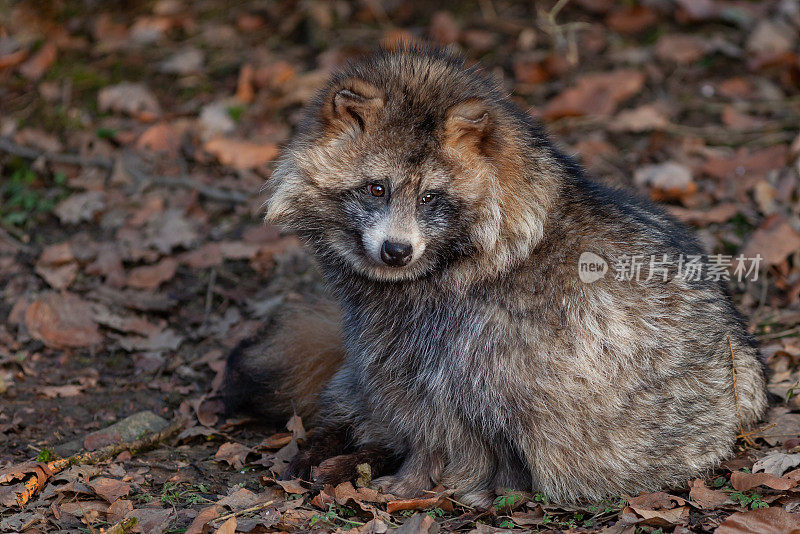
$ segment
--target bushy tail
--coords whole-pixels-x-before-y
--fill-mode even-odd
[[[293,412],[308,420],[315,416],[317,396],[340,366],[344,356],[341,328],[341,309],[332,301],[318,301],[312,304],[292,305],[281,313],[266,338],[246,346],[240,346],[231,353],[227,362],[223,392],[227,411],[253,413],[271,422],[283,424]]]

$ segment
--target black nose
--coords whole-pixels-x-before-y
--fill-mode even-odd
[[[384,241],[381,250],[381,259],[388,265],[395,267],[401,267],[409,263],[412,257],[412,246],[408,244],[404,244],[387,241]]]

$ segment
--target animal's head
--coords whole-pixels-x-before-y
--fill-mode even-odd
[[[536,133],[522,113],[506,100],[499,86],[475,68],[465,68],[462,61],[444,52],[412,49],[384,52],[352,64],[334,77],[307,111],[306,119],[268,183],[267,219],[299,232],[316,250],[323,261],[343,262],[362,275],[384,281],[415,279],[449,266],[462,265],[478,278],[502,271],[529,252],[542,235],[542,228],[554,191],[558,164],[551,158],[551,146]]]

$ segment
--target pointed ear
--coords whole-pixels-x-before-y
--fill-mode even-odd
[[[363,131],[372,123],[384,104],[384,95],[378,88],[367,82],[357,78],[350,78],[336,85],[324,107],[323,112],[328,122],[338,124],[345,127],[356,127]]]
[[[488,134],[491,126],[491,120],[490,113],[485,104],[479,100],[473,99],[455,105],[448,109],[445,120],[444,136],[446,144],[455,145],[459,144],[469,146],[475,146],[480,144]]]

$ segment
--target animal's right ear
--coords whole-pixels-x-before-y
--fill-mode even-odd
[[[345,127],[356,127],[363,131],[371,124],[384,105],[384,95],[377,87],[363,80],[356,78],[351,78],[338,83],[331,92],[323,108],[323,115],[329,123]]]

